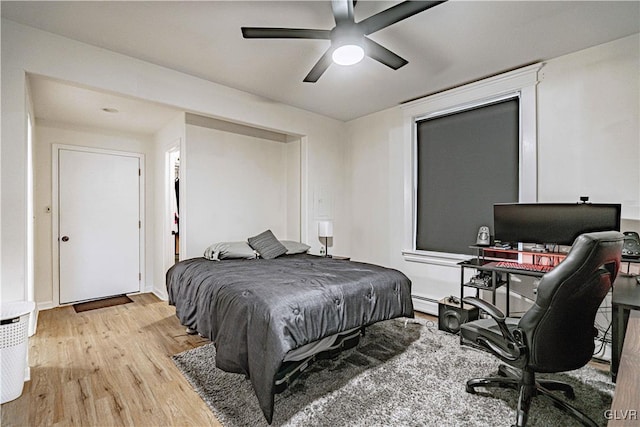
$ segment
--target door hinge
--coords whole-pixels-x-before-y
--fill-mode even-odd
[[[141,221],[139,221],[139,229],[141,229]]]
[[[139,281],[141,281],[141,273],[139,273]]]
[[[138,173],[139,171],[139,176],[141,176],[141,170],[139,167]]]

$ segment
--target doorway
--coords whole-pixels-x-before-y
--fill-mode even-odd
[[[54,236],[58,252],[59,302],[62,304],[95,299],[140,291],[141,275],[141,177],[141,154],[92,149],[81,147],[54,147],[54,158],[57,163],[57,219],[58,229]]]
[[[179,198],[180,176],[180,153],[179,149],[169,151],[169,181],[168,181],[170,197],[169,204],[169,209],[171,233],[173,237],[173,248],[174,261],[178,262],[180,258],[180,234],[179,229],[180,219]]]
[[[164,237],[163,254],[163,271],[165,272],[173,265],[180,260],[180,186],[181,169],[180,158],[180,138],[169,147],[165,153],[165,209],[163,232]]]

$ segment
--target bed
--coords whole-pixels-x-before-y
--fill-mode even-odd
[[[303,254],[280,256],[274,259],[227,259],[220,261],[212,261],[205,258],[194,258],[177,263],[166,274],[169,304],[176,306],[176,314],[182,324],[214,342],[216,347],[216,366],[224,371],[243,374],[249,378],[266,419],[271,424],[276,387],[275,381],[281,368],[293,365],[287,356],[312,347],[327,337],[342,336],[353,342],[353,332],[379,321],[400,317],[413,317],[410,280],[399,271],[375,265]]]

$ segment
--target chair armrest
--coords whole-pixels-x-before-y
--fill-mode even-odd
[[[482,344],[501,357],[505,360],[513,361],[519,358],[523,353],[523,347],[508,328],[505,321],[506,317],[496,306],[481,299],[474,297],[463,297],[463,302],[474,306],[484,311],[492,317],[497,323],[503,337],[509,347],[515,350],[517,349],[517,353],[513,354],[506,353],[501,349],[485,339],[482,339]]]

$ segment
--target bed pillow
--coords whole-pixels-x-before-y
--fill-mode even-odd
[[[248,238],[249,245],[258,252],[261,257],[265,259],[273,259],[287,252],[287,248],[281,243],[277,239],[269,229],[258,235]]]
[[[212,245],[207,248],[204,253],[204,257],[210,260],[235,259],[253,259],[257,258],[256,251],[251,248],[246,242],[220,242]]]
[[[287,240],[283,240],[279,242],[284,245],[287,250],[286,254],[289,255],[307,253],[310,248],[310,246],[300,242]]]

